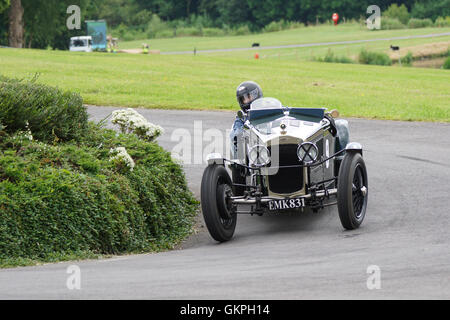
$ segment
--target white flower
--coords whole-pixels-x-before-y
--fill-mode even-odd
[[[30,140],[31,141],[33,141],[33,138],[31,130],[29,127],[29,123],[30,122],[26,121],[26,127],[27,131],[24,132],[24,137]]]
[[[26,131],[17,131],[13,137],[14,140],[21,140],[23,141],[25,139],[31,141],[35,140],[29,127],[29,125],[28,121],[26,121],[26,125],[25,127]]]
[[[112,123],[118,125],[123,133],[135,133],[139,138],[151,141],[159,136],[165,132],[162,127],[153,124],[149,122],[141,115],[133,109],[129,108],[125,109],[117,110],[112,112]]]
[[[115,154],[108,160],[111,161],[118,160],[125,163],[125,164],[132,172],[135,166],[135,163],[124,147],[118,147],[110,150],[110,154]]]

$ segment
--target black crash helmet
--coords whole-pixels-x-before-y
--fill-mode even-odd
[[[252,81],[248,81],[241,83],[237,88],[237,100],[240,105],[241,109],[245,112],[247,112],[250,107],[251,103],[256,100],[263,97],[263,93],[261,87],[256,83]]]

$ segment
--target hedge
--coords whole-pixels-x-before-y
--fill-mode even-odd
[[[403,29],[407,27],[403,24],[396,18],[383,17],[381,20],[381,28],[382,30],[386,30]]]
[[[450,16],[446,16],[448,17],[438,17],[435,22],[434,25],[437,27],[450,27]]]
[[[375,52],[367,51],[366,49],[362,49],[359,55],[358,59],[359,63],[363,64],[376,65],[384,65],[388,66],[392,65],[392,62],[388,55],[384,53]]]
[[[448,56],[444,62],[443,69],[445,69],[450,70],[450,55],[449,58]]]
[[[181,166],[172,160],[170,154],[155,143],[141,140],[135,134],[122,134],[87,121],[77,132],[76,140],[65,141],[61,139],[56,141],[50,136],[51,144],[37,139],[36,133],[31,126],[32,139],[27,131],[19,130],[12,132],[10,128],[0,124],[0,266],[11,266],[46,261],[102,255],[131,253],[170,249],[190,233],[198,204],[189,190]],[[38,88],[55,94],[48,105],[43,102],[39,109],[48,114],[47,106],[52,111],[58,111],[54,101],[64,101],[70,94],[25,81],[16,82],[7,80],[8,83],[21,84],[25,87],[16,92],[23,92],[30,89],[33,93]],[[123,170],[110,160],[110,150],[119,146],[124,147],[135,162],[134,170]],[[27,103],[33,113],[37,109],[29,97]],[[53,128],[55,132],[65,132],[55,122]],[[1,115],[8,114],[4,109],[5,104],[0,104]],[[26,109],[22,109],[23,115],[28,116]]]
[[[408,24],[408,28],[420,28],[433,27],[433,21],[430,19],[419,19],[413,18],[409,20]]]
[[[334,52],[329,49],[324,57],[320,57],[314,60],[321,62],[338,63],[345,63],[350,64],[355,62],[352,59],[345,56],[338,56],[334,54]]]
[[[30,81],[11,79],[0,76],[0,122],[6,126],[6,131],[10,133],[26,129],[28,123],[31,130],[36,138],[42,141],[49,142],[55,140],[69,141],[79,139],[87,127],[88,115],[80,95],[69,92],[64,92],[56,88],[46,86],[38,83],[34,80]]]
[[[400,58],[401,64],[404,66],[412,66],[412,65],[414,58],[412,54],[412,52],[408,51],[408,52],[405,56]]]

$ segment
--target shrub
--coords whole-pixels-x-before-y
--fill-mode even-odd
[[[434,25],[437,27],[450,27],[450,16],[448,16],[444,18],[442,17],[438,17],[436,20]]]
[[[120,133],[86,121],[85,127],[76,140],[48,139],[48,143],[30,137],[25,126],[4,126],[4,120],[19,118],[2,98],[0,126],[0,266],[8,266],[39,261],[56,261],[68,257],[72,259],[100,254],[118,254],[171,248],[191,231],[197,204],[188,188],[181,166],[173,161],[170,154],[155,143],[141,138],[136,134]],[[2,78],[2,86],[11,84],[25,97],[27,109],[19,106],[21,116],[26,119],[34,119],[39,109],[51,119],[58,103],[52,104],[49,113],[46,108],[38,109],[40,105],[46,106],[48,92],[57,95],[71,94],[55,91],[51,88],[26,82]],[[62,119],[59,125],[52,123],[55,131],[61,131],[60,127],[66,127],[65,120],[74,125],[74,119]],[[32,127],[32,134],[39,137],[40,127]],[[36,96],[36,85],[44,96],[40,99]],[[80,114],[70,113],[76,120]],[[66,104],[62,103],[60,107],[66,111]],[[66,102],[61,96],[58,101]]]
[[[408,28],[421,28],[432,27],[433,25],[433,23],[431,19],[418,19],[412,18],[408,23]]]
[[[172,37],[173,35],[173,28],[169,27],[169,25],[165,22],[160,19],[157,14],[153,14],[147,26],[146,31],[147,37],[151,38],[160,37],[161,37],[161,33],[162,34],[166,35],[163,37]],[[170,31],[170,36],[168,36],[168,35]]]
[[[116,37],[119,37],[120,39],[124,39],[124,36],[127,31],[128,31],[128,27],[125,24],[121,23],[121,24],[117,26],[118,27],[112,29],[112,35]]]
[[[295,29],[304,27],[304,24],[300,22],[294,22],[282,20],[278,21],[273,21],[267,25],[262,29],[262,32],[275,32],[284,30],[289,29]]]
[[[121,24],[115,28],[113,28],[111,32],[114,36],[119,38],[124,41],[130,41],[140,39],[145,39],[148,37],[146,32],[145,31],[145,26],[140,27],[138,26],[126,26],[125,24]]]
[[[403,3],[400,7],[395,3],[389,6],[387,10],[383,12],[382,19],[387,17],[392,19],[396,19],[402,23],[404,26],[408,23],[410,16],[410,15],[407,8]]]
[[[90,125],[90,131],[81,147],[66,143],[54,146],[12,135],[2,138],[0,160],[0,263],[5,259],[20,258],[47,261],[56,254],[60,256],[80,252],[99,254],[116,254],[169,248],[189,233],[196,204],[187,187],[181,167],[171,160],[170,154],[156,144],[139,140],[135,135],[128,135]],[[110,161],[112,147],[124,146],[135,163],[134,170],[122,170]]]
[[[381,29],[386,30],[403,29],[407,27],[404,25],[397,19],[395,18],[383,17],[381,19]]]
[[[409,51],[405,56],[400,59],[402,66],[411,66],[413,61],[413,56],[411,52]]]
[[[177,28],[176,31],[176,36],[200,36],[202,35],[202,31],[201,30],[194,27],[183,27],[181,28]]]
[[[285,29],[286,25],[286,24],[284,20],[279,20],[281,21],[273,21],[264,27],[262,31],[265,32],[275,32],[280,31]]]
[[[450,56],[448,57],[447,57],[444,63],[443,68],[444,69],[450,70]]]
[[[251,33],[251,32],[248,26],[246,25],[242,26],[241,26],[236,29],[234,29],[231,31],[232,35],[237,35],[235,36],[243,35],[247,35]]]
[[[295,22],[288,22],[288,29],[296,29],[305,27],[305,24],[304,23],[293,21]]]
[[[6,132],[26,131],[28,123],[34,137],[41,141],[49,142],[56,140],[66,141],[75,140],[79,140],[85,131],[87,126],[88,116],[86,109],[83,105],[81,95],[69,92],[65,92],[55,88],[36,83],[35,79],[30,81],[10,79],[0,76],[0,121],[7,127]]]
[[[320,62],[339,63],[353,63],[355,62],[351,59],[345,56],[335,56],[333,52],[330,50],[328,50],[328,51],[324,58],[319,58],[316,60]]]
[[[130,16],[129,24],[135,26],[139,26],[146,25],[152,19],[153,15],[151,12],[145,9],[143,10],[141,10],[135,14]]]
[[[210,37],[214,37],[223,36],[225,35],[225,31],[221,29],[217,28],[203,28],[202,31],[203,36]]]
[[[187,20],[185,25],[183,26],[193,26],[199,29],[208,28],[212,28],[215,24],[214,20],[212,19],[207,15],[201,15],[191,14]]]
[[[392,65],[392,62],[388,55],[384,53],[375,52],[367,51],[366,49],[362,49],[359,55],[358,59],[359,63],[363,64],[376,65],[385,65],[387,66]]]
[[[154,34],[154,38],[173,38],[174,36],[174,30],[170,29],[166,30],[157,31],[155,35]]]

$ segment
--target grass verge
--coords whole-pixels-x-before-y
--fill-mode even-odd
[[[240,82],[251,79],[260,83],[266,96],[278,97],[287,106],[338,108],[344,117],[358,117],[399,120],[432,121],[450,122],[450,93],[448,89],[450,73],[446,70],[399,68],[374,66],[295,61],[243,59],[232,57],[112,55],[98,53],[88,54],[48,51],[0,49],[0,65],[3,74],[19,77],[31,77],[36,73],[40,74],[39,82],[75,91],[81,94],[86,104],[174,109],[236,110],[235,89]]]

